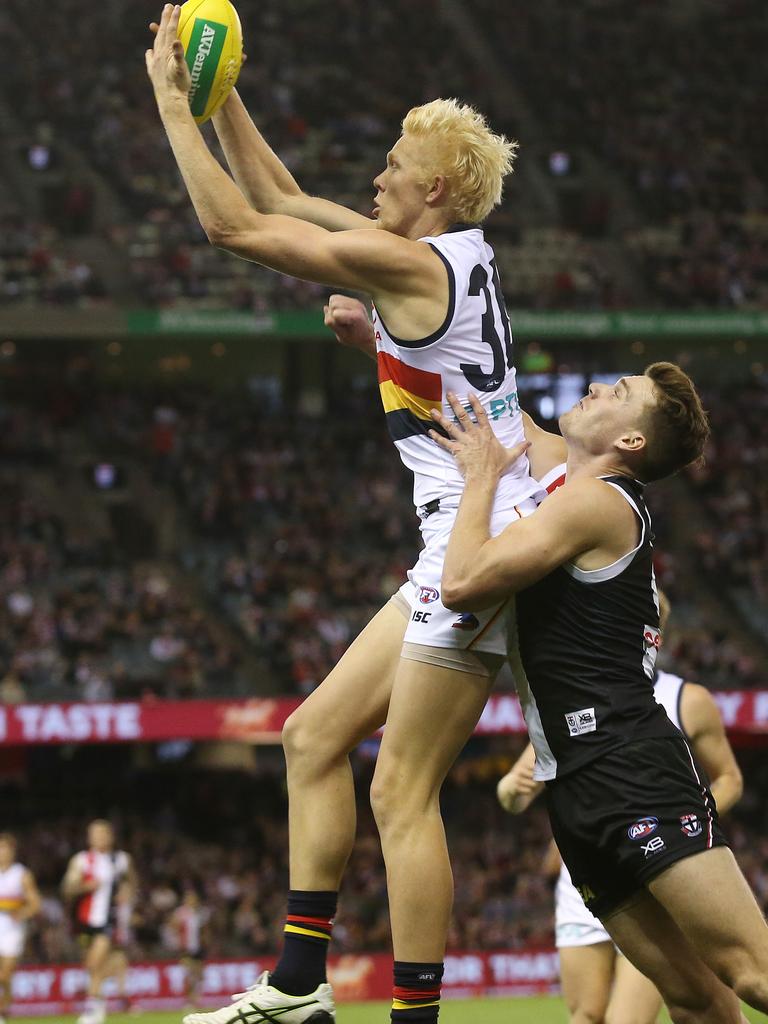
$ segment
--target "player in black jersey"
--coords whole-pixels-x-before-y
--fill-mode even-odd
[[[614,385],[596,384],[559,422],[567,448],[567,482],[544,501],[535,514],[490,538],[489,513],[497,483],[513,458],[496,440],[477,401],[471,401],[474,418],[453,398],[454,421],[435,415],[449,438],[435,432],[432,439],[454,455],[467,483],[445,558],[442,586],[444,603],[460,612],[514,593],[519,639],[511,658],[537,761],[536,777],[547,782],[548,805],[556,842],[583,898],[630,960],[659,987],[674,1022],[739,1022],[742,1018],[734,992],[755,1008],[768,1011],[768,928],[720,830],[714,800],[684,740],[653,697],[652,680],[659,633],[658,603],[653,573],[651,523],[643,497],[645,484],[675,472],[699,457],[709,432],[706,417],[691,380],[673,363],[655,363],[642,375],[623,378]]]

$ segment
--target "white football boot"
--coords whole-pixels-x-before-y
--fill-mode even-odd
[[[105,1000],[98,998],[89,998],[86,1002],[85,1008],[77,1020],[77,1024],[104,1024],[106,1017],[106,1004]]]
[[[234,1003],[215,1011],[191,1013],[183,1017],[183,1024],[333,1024],[336,1019],[332,990],[329,984],[323,983],[313,992],[304,996],[288,995],[269,985],[269,973],[265,970],[256,982],[244,992],[233,996]]]

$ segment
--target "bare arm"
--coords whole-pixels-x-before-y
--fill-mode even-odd
[[[544,787],[544,783],[533,780],[533,770],[535,762],[535,752],[533,746],[529,743],[521,755],[507,774],[500,779],[497,785],[497,794],[499,801],[504,809],[511,814],[519,814],[526,810]]]
[[[279,213],[309,222],[331,231],[375,227],[375,221],[333,202],[306,194],[260,133],[247,111],[239,95],[234,91],[213,118],[214,126],[237,185],[252,207],[262,213]]]
[[[23,921],[28,920],[40,913],[41,905],[41,900],[35,879],[31,872],[28,869],[24,874],[22,881],[22,885],[24,894],[24,905],[16,916],[18,921]]]
[[[683,688],[681,708],[681,720],[685,731],[691,741],[694,753],[709,777],[711,790],[716,802],[719,813],[724,814],[737,803],[743,793],[743,777],[728,740],[720,713],[715,700],[705,688],[699,685],[689,683]]]
[[[83,880],[80,865],[80,859],[77,854],[70,859],[61,887],[63,896],[68,899],[75,899],[81,896],[94,891],[98,886],[97,881],[87,882]]]
[[[553,878],[559,875],[563,862],[558,848],[553,838],[548,846],[542,862],[542,870],[546,877]]]
[[[134,904],[136,901],[138,893],[138,878],[133,859],[130,855],[128,858],[128,865],[125,880],[128,891],[127,898],[129,903]]]
[[[365,229],[333,232],[292,217],[276,214],[261,214],[251,209],[239,189],[208,150],[189,109],[188,96],[190,77],[177,31],[180,8],[165,7],[153,49],[146,52],[145,59],[163,124],[201,225],[212,244],[280,272],[319,283],[365,292],[386,306],[394,300],[418,298],[419,314],[428,323],[441,323],[448,295],[447,275],[442,262],[425,242],[411,241],[386,231]]]
[[[537,480],[541,480],[548,472],[567,461],[567,448],[565,440],[559,435],[545,430],[536,424],[528,413],[524,412],[522,414],[526,439],[531,445],[527,453],[531,469],[531,475]]]

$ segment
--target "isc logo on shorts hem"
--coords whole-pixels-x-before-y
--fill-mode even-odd
[[[596,731],[597,725],[594,707],[564,714],[569,731],[570,736],[576,736]]]

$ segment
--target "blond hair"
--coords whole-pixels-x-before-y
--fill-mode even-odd
[[[427,180],[438,174],[446,178],[449,200],[455,219],[465,223],[478,223],[484,220],[501,201],[504,178],[512,171],[518,143],[492,132],[485,117],[472,107],[453,99],[437,99],[409,111],[402,123],[402,132],[429,143],[428,153],[422,166]]]

